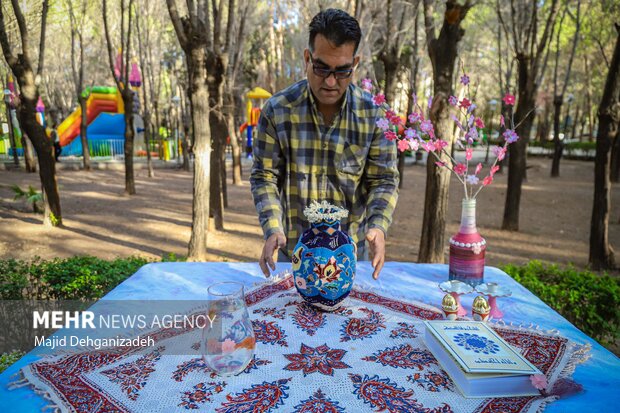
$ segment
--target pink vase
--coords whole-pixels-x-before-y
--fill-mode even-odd
[[[476,210],[476,199],[463,199],[462,206],[461,226],[457,234],[450,238],[449,271],[449,279],[465,282],[475,287],[484,282],[484,269],[486,245],[486,241],[477,231],[475,218]]]

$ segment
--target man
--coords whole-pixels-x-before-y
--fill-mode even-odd
[[[279,248],[279,261],[288,260],[300,234],[309,227],[302,212],[313,200],[329,202],[349,210],[348,220],[342,222],[344,228],[358,245],[358,260],[368,260],[368,246],[373,255],[373,277],[377,279],[385,261],[385,238],[397,200],[398,186],[397,158],[395,144],[384,138],[375,121],[381,117],[382,109],[374,106],[370,96],[351,83],[353,73],[359,61],[356,53],[362,35],[358,22],[344,11],[328,8],[314,17],[309,27],[309,45],[304,54],[307,79],[296,83],[273,96],[264,105],[259,121],[257,137],[254,143],[254,162],[250,179],[254,200],[266,241],[259,261],[262,271],[269,277],[269,268],[275,271],[274,254]]]

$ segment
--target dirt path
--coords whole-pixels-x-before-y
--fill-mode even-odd
[[[96,171],[88,173],[61,169],[58,176],[65,228],[49,229],[41,226],[41,216],[30,213],[23,202],[14,201],[10,185],[39,187],[38,175],[11,171],[0,171],[0,257],[29,259],[35,256],[49,258],[88,254],[104,258],[135,255],[157,257],[170,253],[185,255],[190,233],[191,215],[191,173],[174,170],[157,170],[155,179],[147,178],[145,170],[136,170],[137,196],[123,196],[123,171]],[[549,179],[550,160],[542,158],[529,158],[528,180],[523,186],[519,232],[500,231],[506,188],[506,174],[498,175],[496,181],[479,195],[477,217],[479,230],[488,242],[487,263],[494,266],[504,263],[523,263],[535,259],[562,264],[573,263],[581,268],[587,264],[593,189],[593,163],[563,160],[560,179]],[[229,186],[229,205],[225,217],[225,231],[210,233],[208,243],[211,260],[256,261],[262,247],[262,236],[252,201],[247,179],[242,186]],[[424,197],[425,168],[417,164],[406,167],[405,181],[388,239],[387,260],[417,261]],[[457,231],[460,218],[460,202],[462,198],[462,187],[454,180],[451,186],[446,239]],[[612,205],[609,232],[612,245],[620,247],[620,185],[614,185],[612,192]]]

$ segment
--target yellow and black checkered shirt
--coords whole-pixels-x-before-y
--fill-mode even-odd
[[[387,234],[398,197],[398,184],[397,155],[395,143],[387,140],[375,122],[384,115],[382,109],[374,105],[369,94],[353,84],[349,85],[341,108],[331,126],[325,126],[307,82],[303,80],[274,95],[265,104],[262,110],[253,147],[254,161],[250,179],[252,193],[265,239],[275,232],[283,232],[286,236],[289,255],[303,231],[310,227],[302,211],[313,201],[326,201],[349,210],[349,215],[341,224],[358,245],[358,257],[366,257],[365,234],[368,228],[378,227]]]

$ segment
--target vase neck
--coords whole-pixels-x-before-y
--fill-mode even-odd
[[[467,234],[473,233],[477,232],[476,225],[476,199],[462,199],[462,206],[461,223],[460,227],[459,232]]]
[[[320,221],[315,223],[311,223],[311,228],[316,229],[322,232],[324,232],[331,228],[337,231],[341,230],[341,224],[339,220],[335,220],[337,221],[326,222],[328,221]]]

